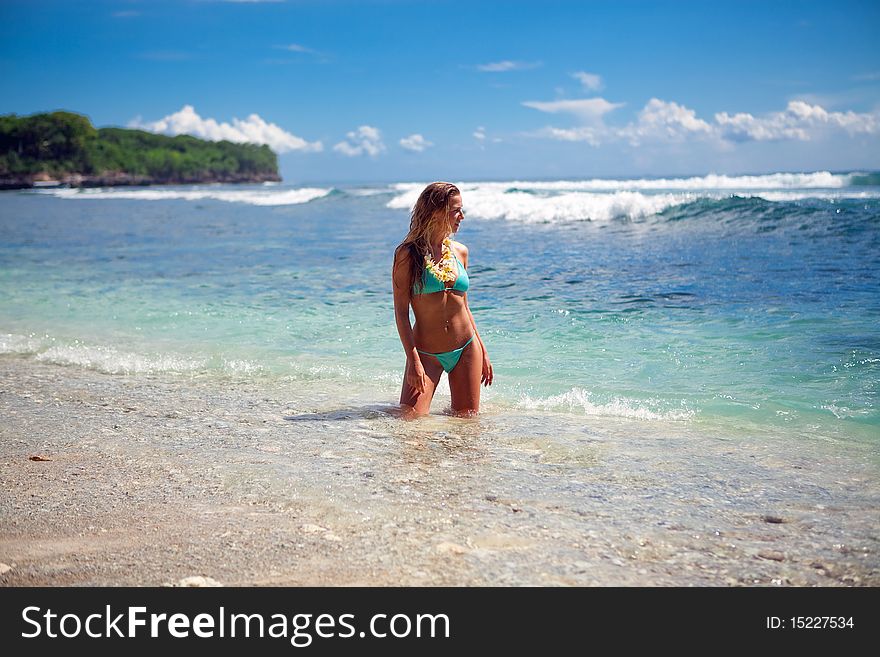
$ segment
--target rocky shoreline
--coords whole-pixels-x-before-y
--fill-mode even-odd
[[[161,178],[157,177],[131,174],[126,172],[105,172],[99,175],[70,173],[55,177],[42,173],[0,178],[0,190],[67,187],[72,188],[85,188],[125,186],[172,185],[207,184],[237,184],[271,182],[281,182],[282,178],[275,173],[230,175],[222,174],[208,174],[190,177]]]

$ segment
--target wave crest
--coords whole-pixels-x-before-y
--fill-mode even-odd
[[[573,388],[567,392],[544,398],[533,398],[525,394],[517,404],[517,407],[532,410],[560,410],[570,412],[579,412],[591,416],[607,416],[654,421],[678,421],[690,419],[694,415],[693,411],[683,409],[663,412],[652,410],[640,402],[633,400],[616,398],[606,403],[595,403],[591,400],[592,392],[579,388]]]
[[[579,181],[524,181],[464,183],[460,185],[469,216],[484,219],[504,219],[526,223],[555,223],[573,221],[608,221],[614,219],[637,220],[662,213],[670,208],[704,200],[719,201],[733,197],[762,199],[775,202],[790,202],[808,199],[880,199],[880,191],[851,186],[854,174],[834,174],[827,172],[809,173],[780,173],[756,176],[709,175],[704,177],[620,180],[595,179]],[[418,183],[399,183],[391,186],[395,196],[386,204],[389,208],[411,210],[425,185]]]
[[[179,189],[157,189],[153,188],[143,189],[120,188],[64,189],[41,190],[36,193],[67,199],[81,200],[104,199],[121,199],[146,201],[185,200],[189,201],[212,200],[261,206],[299,205],[327,196],[333,192],[335,188],[317,188],[307,187],[295,189],[283,189],[268,187],[257,189],[245,190],[211,189],[183,190]]]

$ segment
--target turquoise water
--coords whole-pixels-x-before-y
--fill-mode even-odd
[[[880,189],[852,176],[819,173],[661,180],[462,183],[466,218],[458,236],[471,250],[469,302],[496,370],[496,384],[484,392],[483,405],[488,414],[520,412],[625,418],[650,425],[662,423],[819,440],[876,441],[880,435],[877,383],[880,361]],[[396,403],[405,358],[393,324],[389,257],[408,227],[408,211],[423,183],[396,185],[300,187],[284,185],[3,192],[0,201],[0,352],[111,373],[166,374],[182,377],[239,378],[302,389]]]

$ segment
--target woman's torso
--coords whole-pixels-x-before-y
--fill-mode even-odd
[[[453,244],[453,253],[455,257],[458,275],[455,281],[448,283],[443,283],[425,270],[423,275],[426,283],[425,293],[413,295],[411,303],[415,317],[413,331],[416,347],[424,351],[437,352],[449,351],[458,348],[474,333],[463,295],[469,286],[466,270],[457,251],[457,247]],[[441,285],[447,288],[457,288],[437,292]]]

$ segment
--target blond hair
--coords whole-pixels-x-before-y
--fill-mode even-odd
[[[430,184],[423,190],[412,210],[409,232],[395,250],[395,267],[400,256],[402,265],[405,255],[409,258],[408,294],[412,295],[414,285],[420,292],[424,287],[423,273],[424,265],[424,256],[430,252],[430,238],[448,228],[449,198],[462,193],[453,183],[438,181]]]

